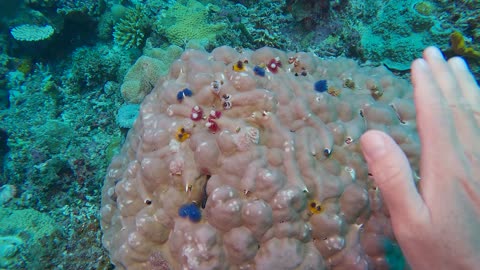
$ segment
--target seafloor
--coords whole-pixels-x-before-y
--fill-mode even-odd
[[[98,215],[101,188],[110,159],[118,150],[136,115],[140,100],[123,98],[119,86],[132,76],[124,76],[141,55],[156,59],[156,74],[146,74],[157,78],[166,72],[170,63],[186,48],[202,48],[209,50],[222,45],[253,49],[269,46],[284,50],[313,52],[322,58],[345,56],[357,60],[360,64],[372,66],[384,65],[398,76],[408,78],[410,61],[420,56],[423,48],[433,44],[442,49],[446,57],[464,56],[479,81],[480,70],[480,4],[478,0],[402,1],[362,0],[313,1],[301,0],[240,0],[236,1],[218,0],[121,0],[2,0],[0,13],[0,269],[113,269],[102,246]]]

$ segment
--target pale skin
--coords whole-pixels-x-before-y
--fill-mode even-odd
[[[412,171],[405,155],[393,139],[383,132],[372,130],[365,133],[360,140],[363,152],[375,182],[379,188],[390,213],[395,236],[409,264],[414,270],[431,269],[480,269],[480,90],[462,58],[455,57],[445,61],[437,48],[429,47],[424,51],[423,58],[415,60],[412,65],[412,81],[414,88],[414,98],[417,116],[417,123],[421,144],[420,182],[416,188],[412,175]]]

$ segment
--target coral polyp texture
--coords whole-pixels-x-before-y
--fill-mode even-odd
[[[114,157],[108,171],[103,190],[101,224],[104,235],[103,243],[117,269],[392,269],[394,263],[402,260],[380,192],[375,187],[360,149],[359,138],[366,130],[375,128],[389,133],[403,149],[414,169],[418,169],[419,146],[411,86],[406,80],[396,78],[383,67],[361,67],[352,60],[343,58],[324,60],[309,53],[290,53],[266,47],[253,51],[219,47],[210,52],[188,50],[171,65],[169,72],[143,100],[138,118],[130,131],[120,154]],[[274,70],[267,65],[276,62]],[[314,86],[322,79],[322,87]]]

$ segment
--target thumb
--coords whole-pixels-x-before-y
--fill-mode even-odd
[[[422,208],[423,201],[415,186],[412,176],[412,171],[404,153],[391,137],[381,131],[371,130],[363,134],[360,140],[363,153],[368,164],[368,168],[381,192],[384,200],[393,219],[406,221],[410,219],[417,218],[421,213],[417,212]]]

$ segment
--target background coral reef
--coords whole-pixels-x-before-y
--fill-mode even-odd
[[[362,65],[375,66],[384,65],[400,76],[409,78],[409,64],[428,45],[436,45],[444,51],[446,56],[464,55],[479,81],[479,75],[480,25],[479,2],[467,0],[449,1],[408,1],[354,0],[320,1],[294,0],[279,1],[265,0],[208,1],[138,0],[4,0],[0,12],[0,196],[0,249],[9,251],[0,254],[0,268],[15,269],[111,269],[107,255],[101,246],[98,216],[101,188],[108,163],[123,141],[138,106],[130,106],[133,100],[124,98],[121,91],[125,76],[140,57],[149,57],[162,72],[153,75],[138,94],[144,95],[185,48],[203,48],[208,50],[220,45],[256,49],[266,45],[285,50],[312,52],[321,57],[348,56]],[[41,40],[30,42],[15,39],[11,30],[22,25],[51,26],[55,32]],[[30,220],[34,215],[52,230],[42,231],[40,225]],[[14,227],[9,219],[14,216],[26,220]],[[143,97],[137,96],[136,103]]]

